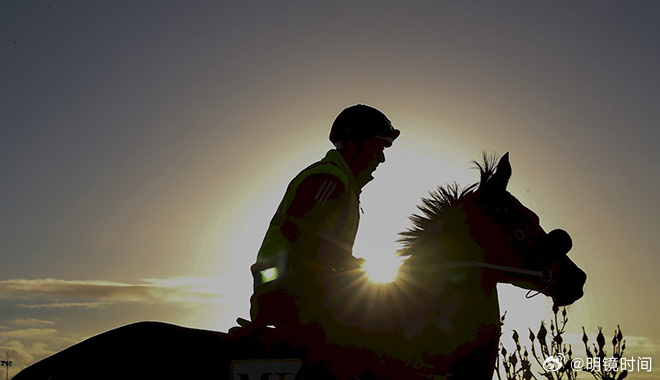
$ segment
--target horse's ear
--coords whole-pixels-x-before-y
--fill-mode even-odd
[[[509,160],[509,154],[507,151],[500,159],[495,172],[487,182],[485,187],[490,191],[494,193],[505,193],[507,185],[512,173],[511,166]]]

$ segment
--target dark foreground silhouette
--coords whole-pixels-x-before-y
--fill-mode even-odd
[[[270,329],[246,332],[236,327],[229,333],[187,328],[171,324],[148,321],[128,325],[103,333],[70,347],[27,368],[13,378],[17,380],[28,379],[230,379],[250,380],[271,379],[325,379],[348,378],[347,373],[360,372],[368,378],[413,378],[417,376],[415,371],[387,357],[380,356],[369,350],[355,347],[342,347],[329,343],[311,350],[301,346],[299,338]],[[281,360],[301,359],[293,371],[276,367]],[[268,361],[276,363],[275,370],[269,370]],[[247,369],[233,368],[238,364],[248,364]],[[271,376],[262,377],[270,372]]]
[[[457,379],[492,379],[500,333],[500,318],[496,283],[510,283],[551,297],[557,306],[569,305],[582,297],[587,275],[566,256],[573,244],[564,230],[543,231],[537,215],[525,207],[505,189],[512,170],[506,153],[497,164],[487,158],[480,164],[481,182],[462,189],[455,185],[438,189],[419,206],[422,215],[412,215],[413,228],[402,234],[405,247],[401,254],[408,256],[395,282],[387,285],[371,285],[360,270],[334,274],[323,300],[328,312],[328,317],[319,321],[319,328],[305,331],[280,329],[257,329],[251,326],[233,328],[227,333],[191,329],[155,322],[142,322],[118,328],[77,344],[25,369],[14,379],[196,379],[200,378],[241,380],[368,379],[419,379],[435,377]]]

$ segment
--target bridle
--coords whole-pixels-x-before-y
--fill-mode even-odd
[[[531,293],[535,290],[529,290],[526,295],[526,298],[532,298],[536,296],[549,288],[554,282],[552,271],[547,268],[539,271],[516,268],[502,265],[486,263],[474,261],[465,261],[461,262],[455,262],[432,265],[430,268],[435,269],[449,269],[467,267],[478,267],[512,273],[527,275],[537,277],[543,282],[547,284],[543,289],[539,290],[532,294]]]

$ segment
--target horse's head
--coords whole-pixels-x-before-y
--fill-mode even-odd
[[[505,282],[540,292],[552,298],[558,306],[569,305],[582,297],[586,275],[567,255],[572,247],[572,242],[568,233],[559,229],[546,233],[540,225],[539,217],[506,190],[507,184],[511,175],[511,168],[507,152],[496,166],[487,160],[483,167],[479,165],[482,175],[481,181],[478,188],[461,198],[460,203],[467,216],[466,222],[469,226],[469,233],[481,249],[483,255],[482,260],[494,270],[489,272],[497,282]]]

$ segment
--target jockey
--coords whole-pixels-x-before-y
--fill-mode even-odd
[[[343,109],[332,124],[329,138],[336,148],[329,151],[323,159],[307,167],[292,180],[270,224],[258,253],[256,263],[250,267],[254,280],[254,290],[251,300],[251,319],[256,326],[301,326],[315,324],[325,316],[323,299],[327,287],[323,284],[335,273],[358,268],[364,261],[353,257],[352,250],[358,227],[360,209],[359,198],[362,187],[373,179],[372,174],[380,163],[385,162],[384,147],[390,147],[400,133],[383,113],[370,106],[359,104]]]

